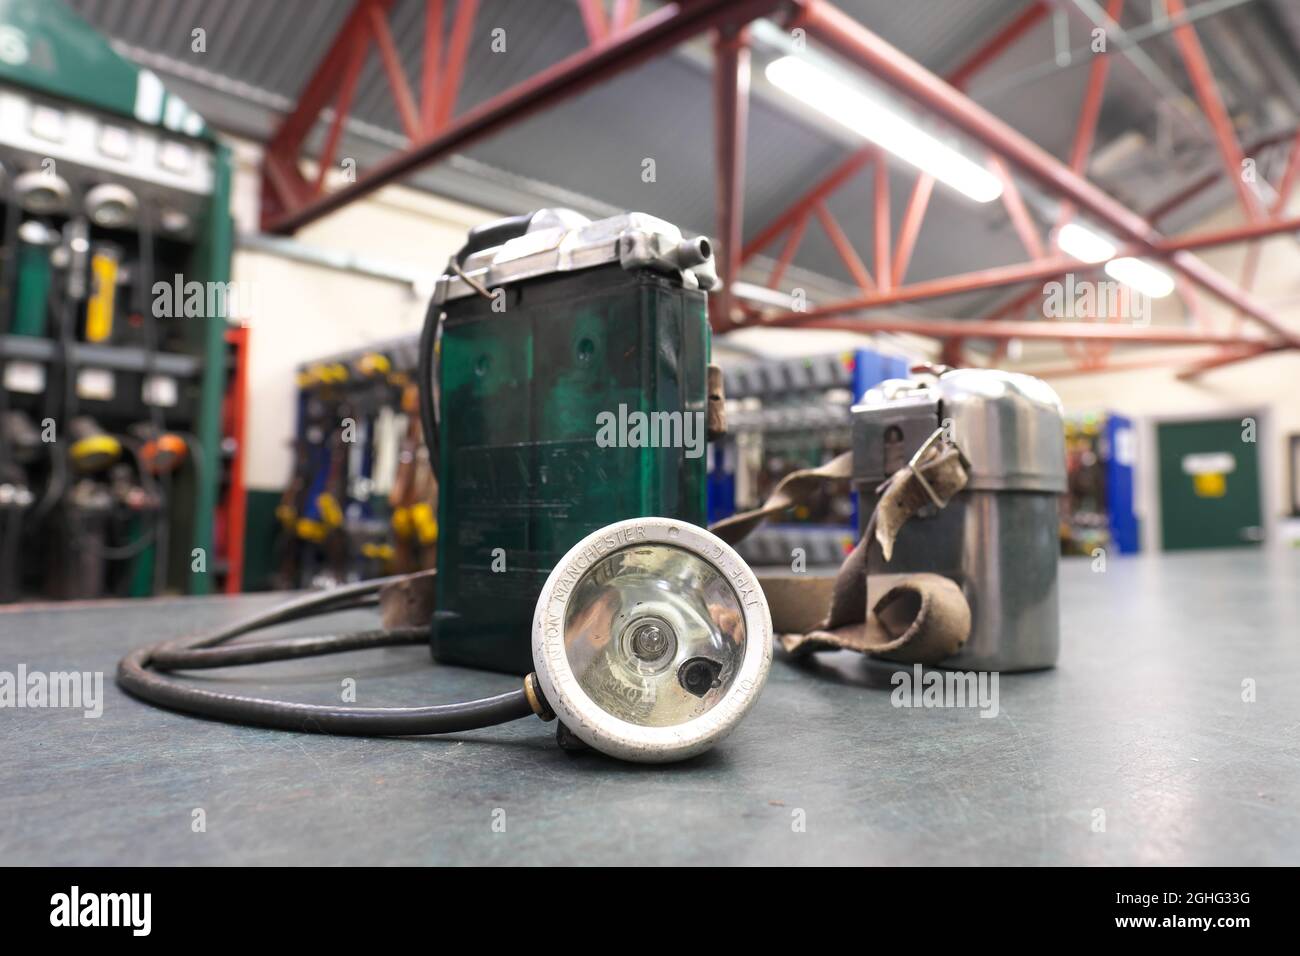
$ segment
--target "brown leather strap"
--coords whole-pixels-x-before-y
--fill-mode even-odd
[[[882,487],[881,499],[862,539],[844,561],[834,579],[794,574],[759,576],[782,647],[794,656],[827,649],[847,649],[903,662],[936,663],[958,651],[970,634],[970,608],[958,584],[936,574],[867,574],[867,557],[874,541],[888,562],[898,533],[910,518],[927,506],[942,508],[969,480],[968,464],[959,450],[936,431],[907,466],[897,472]],[[809,499],[822,482],[851,475],[851,453],[847,453],[818,468],[794,472],[781,481],[763,506],[716,523],[710,530],[730,543],[738,541],[767,519]],[[869,594],[882,595],[869,605]]]
[[[969,606],[960,588],[950,579],[936,574],[923,573],[910,575],[875,575],[870,577],[868,587],[874,591],[884,589],[884,594],[875,602],[865,620],[844,623],[836,627],[825,624],[803,633],[781,633],[778,639],[783,649],[796,657],[822,650],[844,649],[907,663],[937,663],[957,652],[969,635],[971,619]]]
[[[780,481],[764,503],[758,508],[722,519],[709,527],[710,531],[728,543],[734,543],[741,540],[770,517],[775,516],[796,505],[808,501],[816,490],[828,480],[847,479],[852,475],[852,452],[846,452],[817,468],[799,470],[791,473]]]
[[[928,504],[941,509],[965,486],[969,479],[968,465],[962,453],[954,446],[933,445],[931,452],[915,464],[911,464],[900,470],[887,482],[873,518],[875,538],[887,563],[891,559],[894,541],[905,523]]]
[[[432,569],[401,575],[379,589],[379,604],[382,627],[389,630],[410,627],[428,626],[436,608],[436,570]]]

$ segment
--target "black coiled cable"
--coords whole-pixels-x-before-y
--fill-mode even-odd
[[[236,637],[271,626],[347,609],[373,605],[381,587],[402,581],[402,576],[369,580],[296,599],[215,632],[195,638],[166,641],[132,651],[119,662],[116,679],[121,688],[137,698],[165,708],[224,721],[293,731],[366,736],[397,736],[442,734],[482,728],[541,713],[535,675],[525,678],[525,686],[501,695],[451,704],[417,707],[369,708],[309,704],[252,697],[204,689],[170,676],[167,671],[212,668],[323,655],[370,648],[416,644],[428,639],[425,628],[378,629],[221,646]]]

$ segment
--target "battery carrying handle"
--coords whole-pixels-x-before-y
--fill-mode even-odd
[[[797,656],[821,650],[844,649],[906,663],[937,663],[959,651],[970,635],[971,609],[958,583],[940,574],[868,574],[868,556],[874,544],[888,562],[896,537],[908,520],[925,508],[942,508],[969,482],[969,464],[961,451],[937,430],[908,464],[882,484],[880,498],[862,537],[833,579],[800,574],[758,575],[769,604],[782,648]],[[780,482],[762,506],[715,523],[709,530],[729,543],[738,542],[769,518],[807,501],[827,481],[847,479],[852,475],[852,453],[844,453],[821,467],[793,472]]]
[[[536,213],[530,212],[478,225],[470,229],[465,243],[453,257],[456,265],[463,266],[468,257],[476,252],[501,245],[509,240],[526,234]]]

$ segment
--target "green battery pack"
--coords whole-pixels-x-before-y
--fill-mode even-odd
[[[428,319],[442,328],[436,374],[438,507],[437,606],[431,628],[432,655],[440,662],[522,674],[532,670],[531,625],[537,597],[554,565],[574,544],[596,529],[626,518],[657,515],[705,524],[707,375],[710,347],[706,292],[717,282],[707,239],[685,239],[675,226],[635,212],[594,222],[567,210],[544,210],[475,229],[438,284]]]

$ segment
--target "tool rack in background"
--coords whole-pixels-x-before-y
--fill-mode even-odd
[[[4,217],[0,281],[0,600],[150,595],[166,592],[208,593],[217,586],[213,540],[218,494],[229,466],[220,440],[231,251],[230,158],[198,114],[166,90],[156,76],[120,58],[105,39],[55,1],[11,0],[6,5],[6,55],[0,59],[0,175]]]
[[[851,448],[851,407],[870,388],[886,378],[906,378],[912,361],[905,357],[864,349],[791,359],[760,359],[723,365],[725,391],[728,402],[728,434],[710,446],[709,518],[711,522],[762,504],[782,477],[794,470],[819,466]],[[837,566],[858,539],[856,501],[846,488],[828,487],[815,503],[797,508],[784,519],[761,526],[737,546],[750,563],[789,565],[798,548],[809,566]]]
[[[311,587],[433,567],[437,534],[437,491],[420,425],[416,383],[418,337],[412,336],[326,357],[299,368],[297,421],[292,475],[275,512],[278,525],[272,585],[282,588]]]

